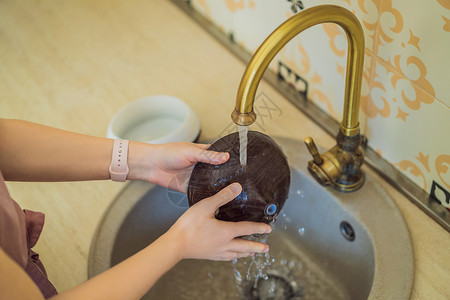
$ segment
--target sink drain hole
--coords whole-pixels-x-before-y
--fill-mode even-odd
[[[340,230],[342,234],[344,237],[345,238],[350,241],[354,241],[355,239],[355,232],[352,226],[346,221],[342,221],[340,224]]]
[[[247,299],[254,300],[299,300],[303,299],[301,289],[297,283],[289,278],[285,275],[277,271],[273,270],[269,270],[267,273],[267,279],[259,278],[254,282],[250,285],[249,294]]]

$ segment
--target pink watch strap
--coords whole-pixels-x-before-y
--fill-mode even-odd
[[[115,139],[114,142],[112,154],[112,159],[109,168],[110,177],[112,181],[119,181],[123,182],[126,181],[129,170],[127,161],[129,140]]]

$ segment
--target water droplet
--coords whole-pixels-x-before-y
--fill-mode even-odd
[[[303,236],[305,233],[305,228],[304,227],[300,227],[298,230],[298,234],[301,236]]]
[[[295,260],[291,260],[289,263],[288,267],[291,269],[293,269],[295,266],[296,265]]]
[[[234,273],[236,281],[240,283],[241,281],[242,283],[242,276],[240,272],[236,270],[235,269],[235,273]]]

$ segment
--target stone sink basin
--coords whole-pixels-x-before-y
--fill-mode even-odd
[[[289,197],[275,224],[275,228],[268,238],[270,249],[269,255],[261,255],[232,262],[215,262],[199,260],[183,260],[159,280],[143,299],[349,299],[410,299],[414,273],[413,253],[408,229],[398,209],[391,198],[376,181],[379,180],[366,171],[365,183],[360,190],[350,193],[343,193],[319,185],[307,171],[307,162],[310,158],[302,142],[284,138],[274,138],[286,154],[291,168],[291,187]],[[143,248],[165,232],[188,207],[186,195],[144,182],[130,182],[112,203],[98,227],[92,243],[89,258],[89,278],[116,264]]]

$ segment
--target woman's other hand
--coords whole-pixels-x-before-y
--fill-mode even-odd
[[[217,165],[224,163],[229,159],[229,154],[225,153],[206,150],[210,145],[184,142],[180,142],[157,145],[150,145],[131,141],[129,151],[129,161],[130,173],[128,179],[135,179],[146,180],[171,189],[186,192],[189,179],[193,168],[196,163],[200,162]]]
[[[227,222],[216,219],[214,215],[217,209],[232,200],[239,195],[242,189],[239,183],[233,183],[220,191],[215,195],[198,202],[185,212],[171,228],[166,234],[178,242],[180,255],[180,259],[187,258],[218,260],[231,260],[252,255],[255,253],[268,252],[269,246],[265,244],[257,242],[245,240],[237,237],[253,234],[262,234],[271,232],[271,227],[265,223],[247,222]]]

